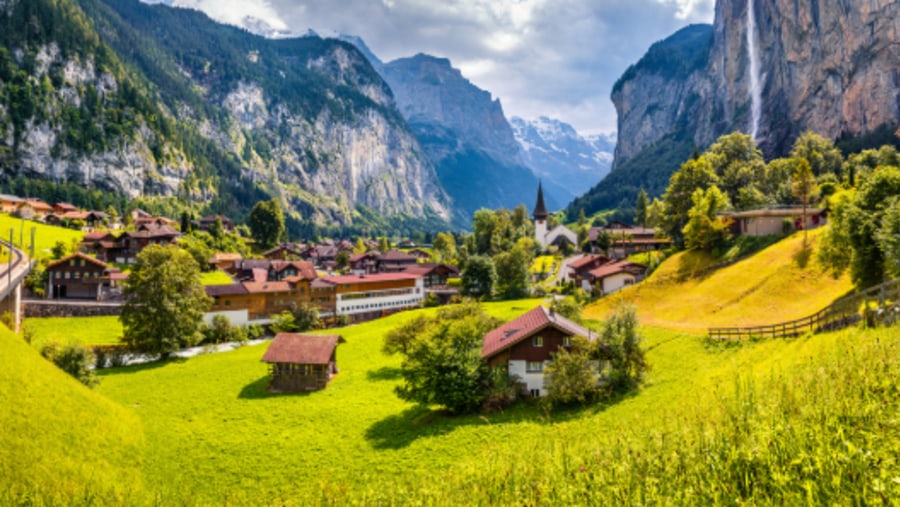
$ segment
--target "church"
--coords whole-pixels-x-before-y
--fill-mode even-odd
[[[547,230],[548,225],[547,220],[549,213],[547,212],[543,197],[542,184],[539,182],[537,201],[533,211],[533,217],[535,225],[535,238],[544,250],[550,246],[562,247],[567,243],[574,248],[578,248],[577,234],[568,228],[561,224],[548,231]]]

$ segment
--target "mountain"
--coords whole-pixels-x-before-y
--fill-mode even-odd
[[[558,120],[542,117],[535,120],[526,120],[513,116],[510,121],[514,134],[522,149],[524,162],[546,183],[553,185],[565,192],[562,200],[567,203],[600,181],[610,171],[615,145],[615,135],[582,136],[570,125]]]
[[[448,59],[418,54],[412,57],[398,59],[384,64],[382,74],[393,92],[398,108],[416,135],[436,169],[442,184],[463,214],[467,221],[478,208],[511,208],[521,204],[532,204],[539,181],[522,159],[520,149],[498,99],[492,99],[490,93],[475,86],[453,67]],[[547,206],[558,209],[560,202],[550,193]]]
[[[269,40],[234,27],[217,24],[200,12],[122,0],[14,0],[3,3],[0,55],[0,159],[4,179],[50,180],[132,197],[167,196],[175,203],[194,203],[195,211],[217,210],[240,219],[257,200],[275,196],[288,208],[295,234],[319,226],[389,227],[384,217],[395,217],[397,223],[419,220],[422,226],[445,227],[451,204],[427,156],[397,109],[388,86],[360,53],[349,43],[315,37]]]
[[[887,141],[900,121],[900,70],[900,3],[888,0],[847,0],[840,2],[798,2],[794,0],[718,0],[714,26],[690,26],[651,47],[647,54],[621,77],[613,89],[612,98],[618,113],[619,136],[612,173],[602,182],[567,209],[572,216],[581,208],[588,212],[634,202],[638,188],[643,186],[652,194],[662,193],[671,174],[695,147],[703,150],[720,135],[734,131],[757,132],[756,140],[768,158],[785,155],[799,134],[809,130],[856,147]],[[750,91],[756,83],[756,101]]]

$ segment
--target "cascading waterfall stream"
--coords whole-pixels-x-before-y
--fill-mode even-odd
[[[750,81],[751,115],[752,119],[750,136],[756,142],[759,128],[762,111],[761,110],[761,91],[759,69],[759,57],[757,47],[756,25],[754,4],[754,0],[748,0],[747,17],[747,29],[746,33],[750,67]]]

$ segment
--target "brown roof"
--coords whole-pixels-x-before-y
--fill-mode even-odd
[[[442,269],[446,270],[449,275],[458,276],[459,274],[459,269],[454,266],[444,264],[428,263],[422,263],[409,266],[404,269],[402,273],[414,274],[424,276],[429,274],[436,270]]]
[[[107,232],[90,232],[85,234],[83,240],[84,242],[93,241],[104,239],[110,236],[114,237],[111,233]]]
[[[243,256],[239,253],[234,253],[218,252],[212,256],[210,260],[211,263],[214,263],[226,261],[237,261],[242,260]]]
[[[634,237],[654,237],[656,234],[656,230],[652,228],[634,227],[594,227],[589,230],[588,237],[589,241],[596,241],[601,231],[602,232],[607,232],[613,239],[626,235]]]
[[[311,282],[310,287],[313,288],[332,288],[336,283],[325,280],[321,278],[316,278]]]
[[[278,333],[262,357],[261,361],[269,363],[316,364],[329,364],[337,344],[343,341],[342,337],[338,335],[309,335],[290,333]]]
[[[220,296],[241,295],[248,294],[248,290],[240,283],[236,283],[232,284],[212,285],[205,286],[206,294],[212,297]]]
[[[156,226],[149,224],[143,224],[139,230],[125,232],[124,235],[135,238],[145,238],[168,237],[174,237],[179,235],[178,231],[167,225]]]
[[[612,262],[603,265],[589,272],[591,276],[597,279],[601,279],[616,274],[625,272],[632,273],[636,271],[646,269],[645,266],[625,260],[618,261]]]
[[[297,273],[301,278],[312,279],[316,278],[317,276],[314,265],[308,261],[272,261],[271,267],[277,274],[288,268],[292,267],[296,269]]]
[[[496,328],[485,335],[483,343],[482,357],[486,359],[502,351],[507,349],[540,331],[548,327],[552,327],[571,336],[576,335],[590,338],[590,332],[583,327],[556,313],[552,313],[541,305],[513,320]]]
[[[75,211],[79,208],[69,203],[65,202],[57,202],[54,207],[61,210],[66,211]]]
[[[22,206],[27,205],[33,209],[37,211],[52,211],[53,207],[41,200],[36,198],[26,198],[24,202],[21,204]]]
[[[604,256],[600,255],[585,255],[579,259],[572,262],[568,264],[569,268],[577,270],[594,262],[598,260],[608,260],[608,258]]]
[[[293,290],[288,282],[257,282],[242,282],[242,284],[250,294],[257,293],[288,292]]]
[[[47,269],[63,264],[71,259],[76,258],[83,259],[105,269],[107,266],[107,264],[95,258],[80,252],[78,252],[71,255],[62,258],[56,261],[49,263],[46,267]]]
[[[417,261],[417,257],[413,256],[401,251],[397,250],[390,250],[380,256],[379,260],[384,261],[406,261],[411,263]]]

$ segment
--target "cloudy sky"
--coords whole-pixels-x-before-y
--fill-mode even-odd
[[[691,23],[712,22],[714,0],[274,0],[173,0],[175,4],[197,8],[223,23],[240,24],[244,16],[254,16],[279,29],[302,33],[310,28],[323,35],[342,33],[361,36],[376,55],[385,61],[421,52],[449,58],[473,83],[500,98],[507,116],[537,117],[543,115],[567,121],[584,134],[615,131],[616,117],[609,95],[614,82],[630,64],[636,62],[652,43]]]

